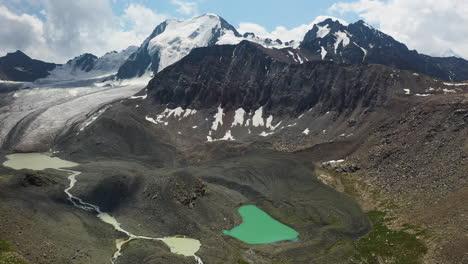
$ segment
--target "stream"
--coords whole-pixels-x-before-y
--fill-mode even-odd
[[[124,234],[129,238],[116,240],[116,250],[110,261],[113,264],[115,264],[117,260],[122,254],[122,249],[124,245],[134,240],[144,240],[161,241],[167,245],[172,253],[195,258],[196,264],[203,264],[202,259],[196,255],[201,246],[201,242],[195,239],[175,236],[171,237],[156,238],[136,235],[122,228],[120,223],[114,217],[107,213],[102,211],[98,206],[85,202],[81,198],[74,196],[71,192],[77,182],[77,177],[82,173],[64,168],[79,166],[79,164],[73,162],[62,160],[56,157],[51,157],[50,155],[42,153],[26,153],[22,154],[16,154],[6,155],[7,161],[4,162],[3,166],[18,170],[24,169],[43,170],[47,168],[60,170],[68,173],[69,186],[64,191],[67,196],[69,201],[76,207],[83,210],[96,213],[98,218],[102,221],[112,226],[116,230]]]

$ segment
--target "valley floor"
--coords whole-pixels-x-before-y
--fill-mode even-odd
[[[147,121],[148,114],[161,113],[163,106],[154,106],[141,95],[136,99],[126,98],[143,87],[134,85],[120,88],[105,88],[96,94],[75,88],[59,92],[55,89],[19,91],[16,103],[3,109],[4,146],[9,147],[0,157],[3,164],[5,154],[14,150],[47,150],[51,141],[61,158],[81,163],[76,169],[82,172],[73,193],[112,214],[131,232],[156,237],[183,235],[199,239],[203,245],[198,253],[206,264],[231,263],[279,264],[338,263],[465,264],[468,260],[467,214],[468,128],[468,101],[466,94],[438,95],[427,98],[397,96],[379,110],[348,113],[310,111],[296,119],[284,120],[285,129],[270,136],[252,138],[250,132],[259,134],[265,128],[232,128],[235,113],[226,113],[217,134],[232,129],[237,141],[205,142],[216,111],[202,111],[185,119],[174,116],[165,117],[168,124]],[[63,191],[68,184],[66,174],[51,169],[43,172],[17,171],[0,167],[0,262],[49,264],[108,263],[115,250],[115,240],[126,237],[97,219],[94,214],[74,208],[67,200]],[[300,233],[300,241],[250,246],[222,234],[222,230],[239,225],[242,218],[235,212],[240,206],[254,204],[282,223],[292,227]],[[134,241],[127,246],[116,263],[194,263],[194,259],[172,254],[165,244],[155,241]],[[111,106],[95,103],[95,98],[112,102]],[[68,121],[78,125],[71,130],[63,129]],[[37,113],[26,107],[30,103],[42,111]],[[7,258],[16,258],[15,262],[5,262]],[[53,141],[46,136],[54,133]],[[47,130],[40,129],[42,123]]]

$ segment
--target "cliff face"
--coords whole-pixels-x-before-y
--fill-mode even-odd
[[[261,105],[268,111],[291,114],[302,112],[316,106],[321,106],[324,110],[351,111],[359,106],[368,107],[381,104],[390,94],[404,94],[407,88],[422,93],[431,85],[436,86],[437,81],[427,77],[419,77],[408,72],[400,71],[381,65],[342,65],[326,61],[318,61],[298,63],[288,49],[278,50],[266,49],[258,45],[246,41],[234,46],[228,45],[197,49],[178,63],[169,67],[156,76],[148,85],[149,95],[156,104],[167,104],[184,108],[201,109],[213,108],[220,105],[224,108],[233,109],[242,108],[247,110],[258,109]]]

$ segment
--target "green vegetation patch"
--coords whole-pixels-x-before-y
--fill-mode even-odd
[[[8,243],[7,243],[1,239],[0,240],[0,254],[2,253],[11,251],[11,249]]]
[[[5,241],[1,239],[0,240],[0,264],[28,264],[28,263],[20,258],[17,253],[13,252],[12,249],[9,244]]]
[[[384,224],[389,220],[385,218],[385,212],[377,211],[370,211],[367,214],[372,224],[372,231],[356,242],[357,253],[354,257],[352,263],[357,263],[378,264],[382,263],[403,264],[416,264],[420,263],[422,257],[427,251],[425,244],[417,238],[417,234],[407,233],[408,229],[400,230],[391,230]]]

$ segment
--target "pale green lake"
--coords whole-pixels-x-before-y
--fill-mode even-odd
[[[132,240],[138,239],[147,240],[158,240],[163,242],[169,247],[171,252],[177,254],[189,257],[194,257],[197,264],[203,264],[203,261],[197,256],[194,254],[200,249],[201,245],[200,241],[195,239],[176,236],[172,237],[156,238],[135,235],[122,228],[120,223],[114,217],[107,213],[101,211],[101,209],[95,205],[89,204],[74,196],[70,192],[77,181],[76,177],[81,173],[63,169],[64,168],[77,166],[80,164],[53,157],[47,153],[18,153],[5,156],[7,159],[2,165],[16,170],[26,169],[37,170],[52,169],[56,169],[70,173],[72,173],[68,178],[70,182],[69,187],[64,191],[68,196],[75,206],[82,209],[87,208],[98,213],[97,217],[102,221],[113,226],[115,230],[119,231],[125,234],[130,238],[126,239],[120,239],[116,240],[116,246],[117,250],[114,254],[110,262],[113,264],[122,253],[122,246]]]
[[[223,230],[224,234],[235,238],[247,244],[266,244],[284,241],[297,241],[299,234],[297,231],[285,225],[274,219],[269,215],[254,205],[241,206],[238,211],[244,221],[239,225],[230,230]]]

